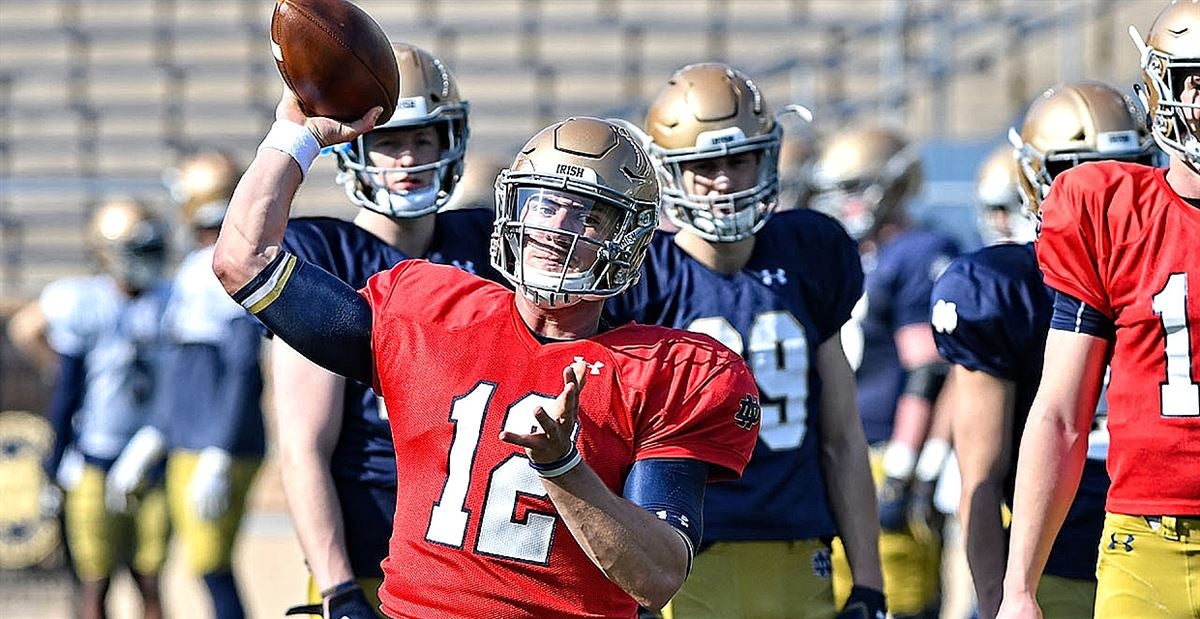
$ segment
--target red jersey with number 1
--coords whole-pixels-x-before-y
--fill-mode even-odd
[[[584,460],[614,494],[622,494],[626,475],[634,461],[650,458],[689,458],[708,462],[716,479],[739,476],[754,447],[758,409],[755,382],[739,356],[705,336],[659,327],[628,325],[586,339],[543,344],[533,337],[517,313],[512,292],[454,268],[408,260],[372,278],[362,292],[372,306],[377,389],[386,404],[396,452],[399,492],[381,596],[384,612],[397,617],[635,617],[637,604],[590,561],[557,514],[521,448],[499,440],[502,428],[527,434],[536,424],[532,414],[539,405],[547,408],[563,387],[562,370],[578,358],[588,363],[587,383],[581,393],[578,444]]]
[[[1164,170],[1127,163],[1102,162],[1085,164],[1061,174],[1043,207],[1043,222],[1037,253],[1046,284],[1081,300],[1113,319],[1117,328],[1108,389],[1110,445],[1108,467],[1112,482],[1107,501],[1107,511],[1135,515],[1200,515],[1200,210],[1179,198],[1166,182]]]

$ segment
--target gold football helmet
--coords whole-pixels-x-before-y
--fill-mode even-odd
[[[1016,152],[1011,144],[1004,143],[995,147],[980,165],[977,175],[976,194],[979,230],[984,243],[989,245],[1001,242],[1025,242],[1033,240],[1035,233],[1032,221],[1023,208],[1019,190],[1020,176]]]
[[[1186,82],[1200,72],[1200,4],[1193,0],[1174,0],[1160,12],[1144,41],[1135,27],[1130,26],[1129,33],[1140,53],[1144,83],[1133,87],[1151,119],[1151,132],[1163,151],[1178,154],[1193,167],[1200,167],[1200,140],[1195,135],[1200,123],[1200,102],[1180,100]]]
[[[757,86],[744,74],[720,62],[687,65],[676,72],[649,107],[644,129],[650,138],[649,151],[659,165],[663,178],[663,211],[672,222],[711,242],[730,242],[748,237],[761,228],[775,207],[778,190],[778,154],[782,130],[770,112]],[[689,195],[684,184],[683,163],[719,158],[742,153],[754,153],[757,158],[757,179],[753,186],[717,196]]]
[[[492,237],[492,265],[535,304],[549,307],[570,305],[582,300],[597,300],[620,293],[635,282],[658,219],[659,185],[648,155],[625,128],[597,118],[573,117],[545,128],[528,141],[509,168],[502,170],[496,181],[497,216]]]
[[[183,221],[189,226],[199,229],[212,229],[219,228],[239,179],[242,169],[230,154],[215,150],[204,150],[189,156],[180,166],[165,171],[163,180],[173,200],[181,207]]]
[[[811,200],[811,207],[831,215],[838,219],[856,240],[872,237],[883,224],[897,220],[903,215],[906,202],[919,191],[923,177],[918,148],[897,132],[883,127],[861,127],[835,135],[824,145],[811,170],[810,183],[814,194]]]
[[[1025,206],[1032,216],[1039,217],[1042,200],[1048,195],[1053,180],[1058,174],[1083,162],[1114,159],[1153,165],[1157,152],[1142,115],[1129,98],[1106,84],[1090,81],[1081,81],[1052,88],[1041,95],[1028,108],[1020,132],[1010,128],[1009,138],[1018,155],[1020,195]]]
[[[334,147],[340,172],[336,178],[354,204],[394,218],[416,218],[435,212],[448,202],[463,171],[463,161],[469,133],[467,124],[469,104],[460,98],[455,79],[443,62],[423,49],[404,43],[393,43],[401,79],[401,87],[396,110],[391,119],[352,141]],[[378,132],[418,128],[431,125],[438,128],[441,154],[435,162],[407,167],[379,167],[371,165],[366,142]],[[390,189],[386,180],[390,174],[416,175],[433,171],[433,181],[427,186],[411,190]]]
[[[132,290],[145,290],[162,276],[166,260],[166,243],[167,233],[165,225],[145,204],[129,198],[117,198],[107,202],[96,210],[91,220],[88,232],[88,243],[98,258],[101,268],[121,284]]]

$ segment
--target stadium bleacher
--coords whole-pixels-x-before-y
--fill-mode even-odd
[[[639,116],[648,96],[674,68],[694,60],[721,59],[743,68],[758,80],[773,105],[800,101],[814,110],[819,122],[833,126],[864,115],[900,123],[919,137],[979,143],[997,138],[1027,100],[1047,85],[1078,72],[1119,83],[1133,81],[1136,58],[1106,51],[1126,45],[1124,26],[1142,17],[1136,2],[1102,0],[856,1],[817,0],[703,1],[573,0],[567,3],[532,0],[364,0],[360,2],[393,37],[427,47],[447,59],[472,105],[472,149],[505,160],[525,136],[555,119],[570,114]],[[47,0],[32,3],[0,2],[0,215],[24,231],[3,236],[5,268],[0,271],[0,297],[29,298],[51,279],[89,269],[81,241],[88,210],[107,194],[129,193],[164,202],[160,173],[191,148],[219,145],[248,157],[270,121],[280,84],[267,45],[271,2],[244,0]],[[296,203],[299,213],[336,213],[342,209],[340,190],[331,183],[308,183]],[[317,163],[316,178],[330,178],[334,165],[328,158]],[[1081,66],[1083,56],[1100,66]]]

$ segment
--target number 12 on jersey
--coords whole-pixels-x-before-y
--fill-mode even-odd
[[[525,454],[513,453],[492,469],[487,480],[487,492],[479,523],[474,549],[476,553],[544,565],[548,564],[556,517],[550,513],[526,511],[524,522],[515,521],[516,503],[522,494],[543,499],[548,495],[538,477],[529,466]],[[454,399],[449,420],[456,427],[448,456],[448,475],[440,497],[432,508],[426,536],[427,541],[462,549],[471,512],[465,507],[471,483],[471,475],[482,433],[486,413],[496,386],[493,382],[480,381],[467,393]],[[530,393],[507,408],[503,428],[509,432],[528,433],[536,424],[534,412],[539,406],[549,410],[556,398]]]

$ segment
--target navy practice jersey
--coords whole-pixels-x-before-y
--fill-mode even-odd
[[[181,263],[162,319],[165,341],[155,408],[155,425],[165,432],[169,448],[197,451],[210,447],[218,447],[236,456],[261,458],[266,450],[261,405],[263,382],[259,360],[261,340],[257,321],[225,292],[212,269],[213,245],[192,251]]]
[[[849,324],[862,330],[851,329],[844,336],[852,363],[857,355],[852,353],[855,341],[861,342],[861,357],[856,369],[858,400],[867,440],[871,445],[888,441],[892,434],[896,405],[905,385],[906,371],[901,367],[894,336],[900,328],[915,324],[928,324],[930,317],[930,295],[934,281],[959,251],[955,242],[941,233],[923,229],[909,229],[884,243],[875,254],[864,256],[865,295],[855,313],[860,319]]]
[[[382,577],[380,563],[387,553],[396,498],[397,472],[391,432],[387,418],[386,407],[371,388],[347,379],[343,402],[343,418],[340,432],[331,460],[331,469],[345,521],[345,537],[353,573],[359,577]],[[327,217],[306,217],[289,220],[282,249],[329,272],[356,289],[361,289],[372,275],[389,269],[409,256],[351,222]],[[490,266],[489,241],[495,214],[489,209],[465,209],[437,213],[434,237],[427,258],[432,261],[451,265],[496,281],[503,280]]]
[[[934,286],[932,293],[934,337],[940,354],[951,363],[1013,382],[1017,388],[1011,439],[1013,447],[1005,487],[1006,498],[1012,505],[1017,457],[1022,431],[1040,380],[1045,346],[1053,304],[1052,291],[1044,285],[1032,244],[1006,244],[987,247],[954,260]],[[1093,580],[1097,557],[1097,543],[1103,526],[1104,504],[1108,483],[1103,461],[1089,460],[1078,492],[1048,560],[1046,573],[1062,577]]]
[[[704,543],[725,540],[781,540],[806,539],[835,534],[820,467],[818,417],[822,383],[813,368],[818,346],[839,331],[862,292],[862,274],[856,245],[835,220],[814,211],[796,210],[776,214],[756,236],[755,247],[746,267],[734,275],[718,274],[696,261],[676,245],[674,233],[658,233],[650,246],[638,285],[606,303],[606,318],[615,325],[633,320],[708,334],[746,358],[761,391],[762,415],[758,444],[741,481],[709,485],[704,506]]]

